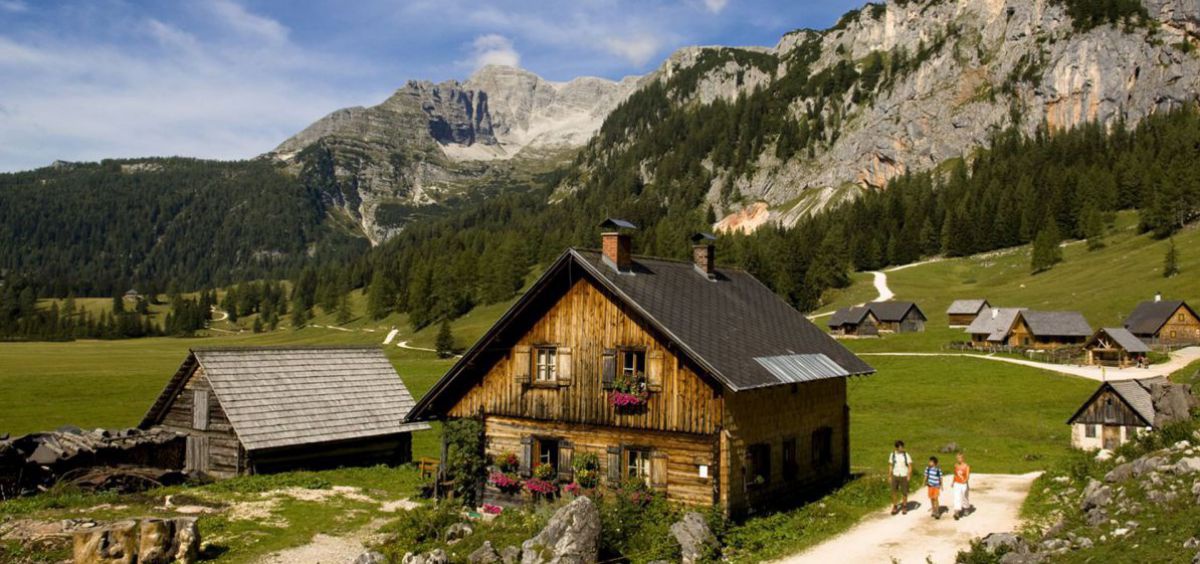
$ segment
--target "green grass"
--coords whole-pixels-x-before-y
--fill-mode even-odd
[[[1049,271],[1035,275],[1030,273],[1030,248],[1026,246],[976,256],[944,260],[888,273],[889,286],[899,299],[915,301],[929,317],[926,333],[889,335],[877,340],[847,340],[847,346],[856,351],[936,351],[950,341],[962,341],[968,339],[962,329],[948,329],[945,310],[956,299],[987,298],[994,307],[1024,307],[1043,310],[1074,310],[1082,312],[1093,327],[1122,326],[1124,319],[1140,301],[1151,299],[1158,290],[1167,298],[1200,303],[1200,286],[1194,282],[1200,271],[1200,250],[1200,227],[1194,225],[1175,235],[1181,274],[1165,279],[1160,275],[1168,242],[1136,234],[1136,215],[1122,212],[1107,238],[1107,247],[1089,252],[1083,242],[1074,243],[1063,248],[1065,261]],[[857,274],[851,287],[831,296],[829,305],[822,307],[824,311],[857,303],[875,297],[870,274]]]

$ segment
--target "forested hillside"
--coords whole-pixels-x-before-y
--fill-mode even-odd
[[[144,292],[166,291],[170,287],[191,290],[256,278],[285,276],[313,260],[362,252],[368,245],[350,222],[340,226],[325,210],[330,197],[313,184],[284,173],[279,166],[265,161],[221,162],[180,159],[152,159],[80,164],[64,163],[33,171],[0,175],[0,273],[6,285],[33,285],[39,297],[110,296],[134,287]]]

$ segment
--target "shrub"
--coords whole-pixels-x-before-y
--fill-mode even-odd
[[[605,496],[600,503],[600,509],[602,526],[601,547],[602,559],[620,558],[631,561],[642,562],[658,560],[679,561],[679,547],[670,532],[670,526],[681,518],[681,511],[670,504],[661,496],[652,495],[643,485],[639,488],[627,483],[617,495]]]
[[[430,505],[423,505],[399,514],[398,518],[384,527],[382,531],[387,537],[383,547],[383,552],[389,555],[392,561],[399,561],[401,556],[408,552],[421,553],[440,547],[442,543],[441,534],[450,526],[461,521],[460,508],[451,503],[443,502]]]
[[[589,452],[576,454],[572,462],[575,482],[583,488],[588,489],[596,488],[599,484],[600,469],[599,456],[594,453]]]
[[[447,476],[454,480],[455,493],[465,506],[476,506],[479,484],[485,479],[487,468],[487,462],[483,452],[483,426],[481,421],[474,419],[458,419],[445,424],[443,431],[447,445]]]

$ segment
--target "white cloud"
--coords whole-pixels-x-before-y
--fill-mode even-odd
[[[262,40],[272,44],[282,44],[288,40],[289,30],[276,20],[251,13],[239,4],[230,0],[215,0],[208,4],[209,9],[233,30]]]
[[[606,49],[611,53],[621,57],[633,65],[642,66],[651,60],[658,52],[661,46],[659,40],[651,35],[645,34],[621,38],[610,38],[605,41]]]
[[[487,34],[476,38],[471,44],[472,54],[470,62],[473,68],[477,69],[487,65],[497,65],[518,67],[520,63],[520,56],[514,47],[511,40],[499,34]]]
[[[728,4],[729,0],[704,0],[704,3],[707,10],[715,14],[720,13]]]
[[[11,13],[20,13],[27,12],[29,9],[27,4],[20,0],[0,0],[0,11]]]

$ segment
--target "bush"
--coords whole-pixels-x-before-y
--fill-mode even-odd
[[[458,419],[446,423],[443,431],[447,445],[447,477],[453,480],[455,493],[465,506],[476,506],[479,486],[487,476],[487,461],[484,455],[483,434],[483,423],[475,419]]]
[[[442,534],[450,526],[461,521],[460,508],[452,503],[443,502],[430,505],[425,505],[400,513],[399,517],[381,530],[388,537],[381,549],[393,561],[398,561],[407,552],[422,553],[442,547]]]
[[[621,558],[635,562],[647,562],[657,560],[678,561],[680,557],[678,544],[670,532],[670,526],[681,518],[682,511],[668,503],[662,496],[650,494],[639,480],[640,487],[628,482],[614,495],[605,495],[600,504],[602,531],[600,548],[602,559]]]

